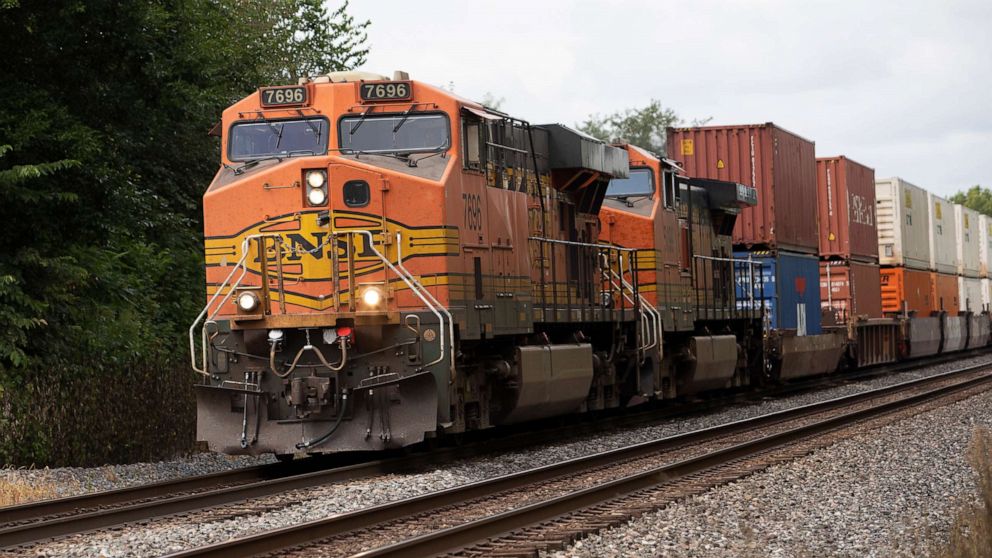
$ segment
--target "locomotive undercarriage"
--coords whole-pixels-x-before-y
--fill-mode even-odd
[[[333,447],[334,451],[370,451],[401,447],[422,441],[426,432],[433,432],[447,417],[438,417],[439,399],[448,393],[436,387],[449,383],[448,352],[443,360],[427,367],[440,356],[436,326],[413,320],[404,325],[353,325],[352,321],[339,322],[333,327],[277,330],[255,329],[220,331],[212,337],[210,351],[211,378],[208,384],[197,386],[198,420],[198,439],[209,441],[212,450],[236,454],[323,452]]]
[[[452,379],[446,360],[427,369],[423,364],[437,359],[439,347],[430,324],[425,322],[419,335],[406,326],[388,325],[353,326],[349,321],[331,328],[285,329],[276,334],[264,329],[229,330],[222,321],[210,339],[210,382],[196,387],[198,414],[198,439],[207,440],[212,450],[232,454],[369,451],[408,446],[436,433],[455,433],[576,412],[599,410],[639,403],[659,395],[659,353],[643,354],[636,349],[634,323],[586,324],[584,329],[562,325],[546,327],[541,333],[462,343],[457,352],[457,369]],[[593,337],[613,340],[610,344],[592,343]]]
[[[437,432],[451,434],[573,413],[602,410],[752,383],[762,367],[760,327],[745,320],[712,333],[704,327],[695,332],[665,334],[664,350],[638,351],[635,323],[546,324],[534,334],[460,343],[457,351],[454,377],[445,360],[428,368],[423,365],[437,359],[440,348],[428,316],[419,316],[425,323],[417,329],[407,325],[354,325],[352,320],[341,321],[333,327],[277,330],[253,329],[229,330],[221,322],[210,343],[211,382],[196,387],[198,407],[198,439],[209,441],[212,450],[233,454],[370,451],[409,446]]]
[[[643,400],[653,395],[651,385],[642,380],[640,369],[647,366],[647,381],[654,377],[657,358],[641,359],[633,343],[635,334],[633,324],[573,324],[565,325],[537,324],[538,333],[524,336],[507,336],[480,342],[462,343],[459,376],[465,382],[459,389],[451,412],[455,421],[450,431],[472,430],[539,419],[557,415],[613,408],[628,404],[639,397]],[[610,344],[600,343],[601,339],[613,339]]]

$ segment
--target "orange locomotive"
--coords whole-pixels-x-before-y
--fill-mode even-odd
[[[739,209],[756,204],[755,189],[734,183],[685,177],[675,161],[658,157],[644,149],[628,144],[619,144],[629,153],[630,177],[611,180],[600,215],[603,226],[599,240],[610,245],[636,249],[638,258],[638,289],[644,302],[655,310],[663,331],[664,355],[657,382],[665,396],[675,396],[715,388],[746,385],[764,376],[760,305],[736,300],[736,285],[755,281],[755,276],[760,277],[760,269],[732,258],[731,234]]]
[[[561,414],[613,407],[686,391],[676,386],[720,387],[745,381],[749,361],[733,339],[760,325],[759,311],[740,311],[733,298],[733,272],[724,262],[740,191],[728,182],[708,193],[676,179],[672,167],[632,147],[614,147],[559,125],[535,126],[400,74],[393,77],[348,71],[315,78],[295,86],[265,87],[225,110],[222,125],[222,165],[204,196],[208,304],[189,331],[193,368],[203,376],[197,388],[198,437],[220,452],[289,454],[376,450],[409,445],[440,433],[455,433]],[[633,180],[642,166],[650,167],[654,183],[672,182],[671,198],[612,196],[601,213],[612,180]],[[625,219],[636,214],[647,228],[636,234],[615,221],[602,233],[600,217]],[[653,212],[672,212],[664,220],[641,214],[646,202]],[[710,207],[710,199],[722,196],[724,205]],[[670,268],[676,248],[684,258]],[[630,175],[628,153],[636,168]]]

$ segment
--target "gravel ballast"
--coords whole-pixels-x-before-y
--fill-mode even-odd
[[[83,537],[76,537],[32,549],[29,555],[114,556],[150,556],[225,540],[231,537],[245,535],[397,500],[595,452],[716,425],[934,374],[970,364],[989,362],[989,357],[975,357],[914,372],[843,385],[821,391],[729,408],[697,417],[673,419],[657,425],[591,436],[537,449],[508,452],[499,455],[467,460],[431,471],[344,483],[258,500],[268,508],[265,512],[251,513],[234,518],[202,519],[167,519],[145,526],[134,526],[126,530]],[[799,505],[789,512],[801,515],[805,513]],[[774,493],[775,487],[768,487],[769,492]],[[932,449],[928,453],[941,453]]]
[[[778,465],[744,479],[715,488],[576,543],[562,551],[547,553],[544,558],[655,556],[731,557],[748,556],[795,556],[882,557],[927,555],[931,545],[944,543],[956,510],[966,501],[976,497],[974,472],[967,462],[966,451],[976,427],[992,427],[992,393],[987,393],[886,426],[871,434],[856,436],[789,463]]]

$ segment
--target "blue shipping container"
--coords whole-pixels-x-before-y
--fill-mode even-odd
[[[764,304],[769,317],[770,327],[774,329],[800,330],[804,321],[806,335],[822,334],[820,315],[821,310],[819,261],[816,256],[779,251],[734,251],[734,258],[760,263],[764,292]],[[748,293],[752,275],[746,272],[748,264],[736,264],[739,270],[735,275],[738,306],[742,308],[757,307],[762,299],[762,285],[756,278]]]

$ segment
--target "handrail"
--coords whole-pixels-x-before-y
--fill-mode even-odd
[[[396,235],[397,257],[397,267],[409,276],[410,279],[417,284],[427,298],[436,305],[449,321],[449,326],[448,333],[451,350],[454,351],[455,343],[453,318],[449,311],[425,288],[416,280],[412,273],[407,270],[403,264],[402,255],[402,235],[401,231],[397,231]],[[440,361],[443,357],[443,349],[444,327],[443,320],[440,320],[441,324],[438,337],[442,346],[441,351],[441,356],[436,360],[428,365],[430,366]],[[454,383],[456,376],[456,371],[455,360],[452,355],[450,366],[450,382]],[[424,296],[420,298],[424,301]]]
[[[530,236],[528,240],[551,243],[554,244],[568,245],[594,248],[602,250],[610,250],[620,252],[635,252],[638,250],[634,248],[628,248],[617,246],[606,245],[598,243],[587,243],[574,241],[570,241]]]
[[[194,371],[205,376],[210,376],[206,370],[208,357],[206,327],[206,322],[212,322],[223,306],[227,302],[246,276],[248,272],[246,261],[249,254],[249,247],[252,240],[278,235],[271,234],[256,234],[246,237],[242,243],[242,255],[229,274],[217,288],[214,294],[190,326],[189,331],[191,366]],[[195,342],[195,329],[202,320],[204,326],[201,331],[202,369],[197,365]],[[228,287],[228,291],[212,314],[207,319],[207,314],[226,287]],[[230,284],[231,280],[237,272],[240,267],[243,271],[234,283]],[[268,303],[267,299],[264,303]]]
[[[654,329],[651,325],[643,326],[646,332],[651,332],[650,341],[640,348],[639,350],[645,353],[655,347],[660,341],[660,336],[662,329],[662,321],[661,314],[649,304],[645,303],[639,293],[634,290],[633,286],[611,269],[612,274],[621,281],[620,289],[622,293],[624,288],[633,293],[637,300],[636,304],[643,308],[649,316],[643,316],[641,320],[649,320],[648,324],[653,321]],[[627,294],[622,295],[633,304],[636,302]]]
[[[194,371],[207,377],[208,344],[206,324],[213,321],[224,305],[233,295],[248,273],[247,261],[251,240],[262,240],[269,237],[279,237],[278,233],[249,235],[242,241],[242,254],[228,275],[220,285],[191,325],[188,331],[189,335],[191,366]],[[445,327],[448,326],[447,337],[453,351],[454,343],[454,321],[450,313],[428,290],[424,288],[402,264],[401,233],[397,233],[397,254],[400,266],[394,266],[375,246],[373,232],[366,230],[331,231],[333,236],[342,235],[366,235],[369,240],[368,248],[383,262],[385,266],[398,276],[438,319],[440,324],[439,341],[439,356],[433,361],[423,366],[429,367],[443,361],[445,357]],[[197,360],[195,343],[197,326],[202,323],[204,327],[201,330],[201,349],[200,364]],[[450,373],[452,383],[455,379],[456,371],[454,359],[451,359]],[[220,302],[211,314],[207,315],[219,298]],[[353,287],[355,280],[353,274],[348,280]],[[341,286],[336,284],[334,288],[336,294]],[[232,282],[240,268],[241,274]],[[280,298],[284,298],[285,294],[281,293]]]
[[[440,362],[444,359],[444,329],[443,317],[430,301],[425,297],[419,289],[424,289],[412,276],[406,276],[398,269],[380,252],[375,248],[374,241],[374,236],[372,232],[367,230],[347,230],[345,231],[333,231],[336,233],[367,235],[369,239],[369,244],[367,247],[383,262],[385,266],[398,276],[431,311],[439,320],[441,331],[439,335],[439,339],[440,353],[438,358],[424,366],[424,368],[431,366]],[[452,370],[454,367],[454,359],[452,359]],[[354,282],[354,277],[351,277],[349,281]]]
[[[751,311],[756,310],[758,306],[754,299],[754,292],[756,281],[761,281],[762,289],[762,294],[764,291],[764,279],[761,275],[761,270],[764,265],[762,262],[753,260],[751,255],[749,254],[747,259],[729,257],[725,257],[698,255],[692,255],[693,259],[705,260],[719,262],[726,262],[731,264],[731,275],[736,279],[738,271],[735,264],[743,264],[748,266],[748,283],[745,288],[747,292],[747,305],[745,309]],[[735,290],[734,298],[735,302],[735,308],[738,308],[742,301],[737,300],[736,289]],[[760,306],[763,315],[766,302],[762,299]],[[753,276],[755,268],[759,271],[757,279]]]

